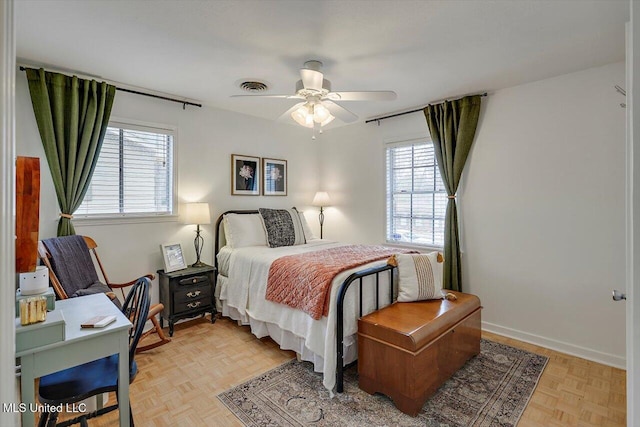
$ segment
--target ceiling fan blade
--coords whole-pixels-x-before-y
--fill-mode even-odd
[[[338,101],[379,101],[394,100],[397,98],[397,94],[392,91],[352,91],[350,92],[332,92],[327,94],[327,98],[331,100]]]
[[[333,115],[341,120],[346,123],[350,123],[356,121],[358,118],[358,116],[339,105],[329,100],[326,100],[321,102],[331,113]]]
[[[296,95],[232,95],[229,97],[241,97],[256,98],[260,97],[261,98],[267,98],[288,99],[304,99],[303,97]]]
[[[319,91],[322,90],[323,80],[323,75],[321,72],[314,70],[304,68],[300,70],[301,78],[303,85],[305,89],[311,89]]]
[[[305,104],[305,102],[301,102],[296,104],[286,111],[280,116],[275,120],[278,122],[282,122],[286,120],[287,119],[291,119],[291,115],[294,111],[300,107]]]

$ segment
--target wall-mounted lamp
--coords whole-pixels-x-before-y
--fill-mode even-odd
[[[194,240],[194,244],[197,258],[195,263],[190,267],[202,267],[207,265],[199,260],[200,258],[204,240],[200,233],[200,225],[209,224],[211,223],[209,204],[207,203],[186,203],[184,207],[183,223],[190,224],[197,224],[196,235]]]
[[[320,225],[320,238],[323,238],[323,227],[324,217],[323,208],[331,205],[331,200],[327,192],[321,191],[316,193],[313,200],[312,205],[320,207],[319,221]]]

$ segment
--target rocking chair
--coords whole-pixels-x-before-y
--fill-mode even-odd
[[[120,303],[112,289],[120,289],[124,299],[124,288],[134,285],[138,279],[125,283],[119,284],[110,282],[96,250],[98,246],[94,240],[87,236],[68,236],[48,239],[38,242],[38,249],[39,257],[50,273],[50,281],[58,299],[64,299],[98,293],[106,293],[116,306],[121,307]],[[148,319],[153,323],[153,328],[143,333],[141,340],[154,333],[158,334],[160,340],[147,345],[137,347],[136,352],[146,351],[167,343],[171,341],[164,333],[156,317],[164,308],[163,304],[153,304],[148,312]],[[106,284],[99,281],[95,265],[91,253],[95,259]],[[150,280],[154,278],[153,274],[148,274],[144,276]]]

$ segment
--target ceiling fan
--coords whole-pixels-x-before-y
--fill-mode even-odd
[[[299,124],[309,128],[318,129],[330,123],[336,117],[346,123],[354,122],[359,117],[335,102],[344,101],[375,101],[394,100],[398,96],[392,91],[364,91],[332,92],[331,87],[331,82],[325,79],[321,70],[322,62],[315,60],[311,60],[304,63],[304,68],[300,69],[301,80],[296,83],[296,91],[294,95],[235,95],[231,97],[251,97],[297,99],[303,100],[292,107],[281,115],[278,120],[284,120],[290,117]]]

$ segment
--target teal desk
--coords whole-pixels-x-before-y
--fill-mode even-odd
[[[29,408],[35,407],[35,396],[34,379],[42,376],[114,354],[119,353],[119,381],[118,385],[119,407],[119,427],[129,427],[129,343],[128,334],[131,324],[124,314],[113,304],[105,294],[98,294],[57,301],[55,312],[61,311],[65,321],[65,340],[59,341],[17,352],[15,357],[20,358],[21,368],[21,398],[28,408],[22,415],[22,427],[34,427],[35,415]],[[81,323],[96,315],[117,315],[117,320],[104,328],[84,329],[80,327]],[[16,329],[21,328],[18,318]]]

